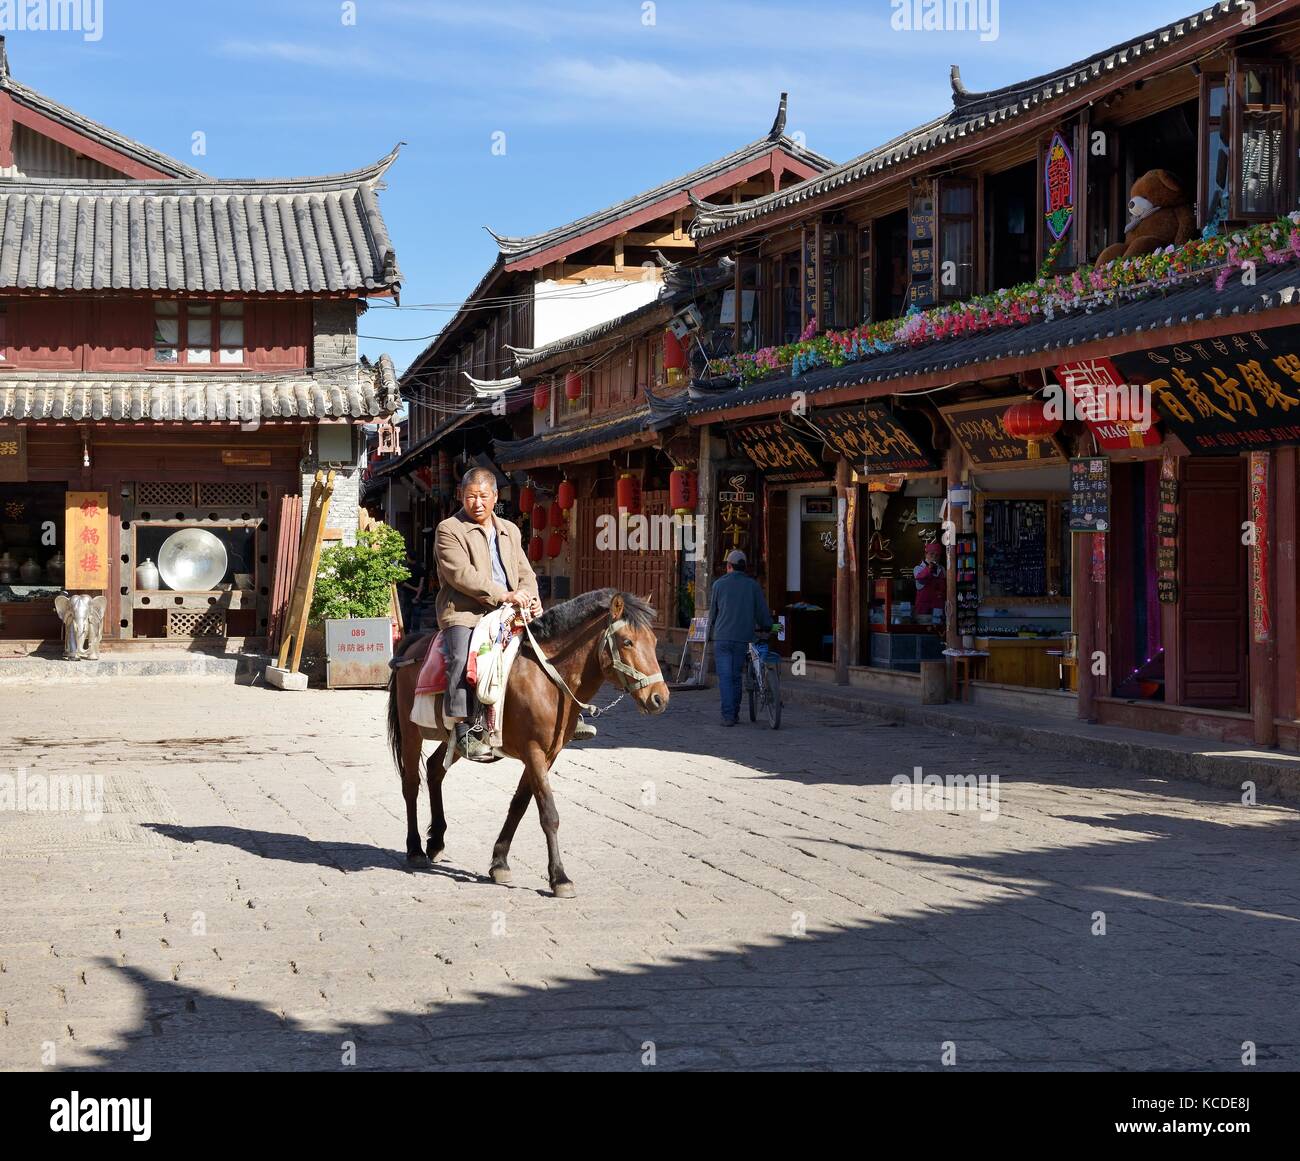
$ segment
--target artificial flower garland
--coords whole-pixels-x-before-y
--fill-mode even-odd
[[[1300,210],[1283,218],[1226,236],[1207,230],[1207,235],[1148,254],[1038,279],[958,303],[920,311],[913,307],[904,317],[863,324],[844,331],[816,334],[816,318],[795,342],[709,361],[707,372],[711,378],[738,378],[744,386],[787,369],[792,379],[820,366],[838,367],[905,346],[912,347],[998,328],[1024,325],[1039,317],[1049,320],[1058,315],[1171,287],[1219,266],[1215,287],[1221,291],[1234,272],[1262,262],[1272,265],[1300,261]]]

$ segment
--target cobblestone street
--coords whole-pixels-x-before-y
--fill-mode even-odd
[[[1300,1067],[1300,884],[1296,811],[1267,804],[1245,807],[1222,790],[1159,781],[791,705],[782,730],[717,728],[716,693],[678,693],[665,717],[610,714],[595,743],[562,755],[554,776],[565,862],[578,897],[556,901],[546,889],[543,837],[531,807],[513,848],[514,887],[494,887],[484,875],[520,767],[456,765],[447,780],[448,849],[432,872],[406,869],[401,788],[382,738],[382,692],[276,694],[257,688],[155,681],[0,689],[14,735],[2,745],[5,776],[103,775],[104,815],[6,809],[0,816],[0,1062],[5,1068],[218,1069],[525,1069],[858,1068],[958,1069],[1242,1069],[1243,1042],[1254,1043],[1258,1070]],[[1000,775],[998,812],[892,809],[890,778],[919,766],[927,773]]]

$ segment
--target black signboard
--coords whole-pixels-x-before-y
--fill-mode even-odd
[[[729,434],[734,452],[748,459],[761,469],[768,482],[785,482],[826,479],[829,471],[821,456],[821,443],[812,432],[801,432],[787,425],[780,418],[732,429]]]
[[[909,271],[908,304],[923,307],[932,305],[934,301],[934,281],[935,213],[933,193],[928,188],[912,192],[909,210]]]
[[[1159,414],[1193,454],[1237,454],[1245,450],[1300,444],[1300,327],[1286,327],[1209,339],[1146,351],[1112,356],[1112,361],[1131,382],[1149,384]]]
[[[1069,528],[1071,532],[1107,532],[1109,527],[1110,474],[1108,458],[1103,455],[1070,459],[1070,507]]]
[[[810,411],[806,418],[819,431],[826,443],[863,473],[868,475],[937,470],[937,465],[929,450],[883,403],[864,402],[843,408]]]
[[[756,544],[758,501],[761,478],[753,471],[724,471],[718,475],[714,510],[715,550],[713,558],[715,574],[725,571],[726,554],[738,548],[746,554],[751,575],[758,571],[755,549]]]
[[[1172,456],[1166,456],[1162,463],[1159,493],[1159,504],[1157,518],[1157,591],[1159,601],[1163,603],[1177,603],[1177,571],[1178,485],[1176,463]]]
[[[1063,451],[1053,438],[1030,441],[1010,436],[1001,419],[1010,405],[1027,400],[1027,395],[994,400],[969,402],[939,409],[973,465],[978,468],[1016,467],[1060,465],[1066,461]]]

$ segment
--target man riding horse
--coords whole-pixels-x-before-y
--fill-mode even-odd
[[[435,542],[437,574],[440,586],[435,605],[438,625],[444,634],[448,683],[444,709],[446,721],[455,723],[455,751],[470,761],[493,762],[496,757],[482,737],[477,696],[466,678],[470,638],[481,617],[508,602],[532,618],[542,611],[535,574],[523,548],[519,527],[494,515],[498,492],[495,474],[488,468],[474,468],[465,474],[461,488],[462,508],[437,526]],[[580,733],[590,736],[596,732],[584,723]]]

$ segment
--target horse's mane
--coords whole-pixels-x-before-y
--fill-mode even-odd
[[[624,617],[634,629],[648,629],[653,627],[653,610],[647,600],[609,587],[584,594],[553,607],[530,624],[533,634],[539,641],[551,640],[571,632],[601,613],[607,612],[614,597],[621,594],[624,604]]]

